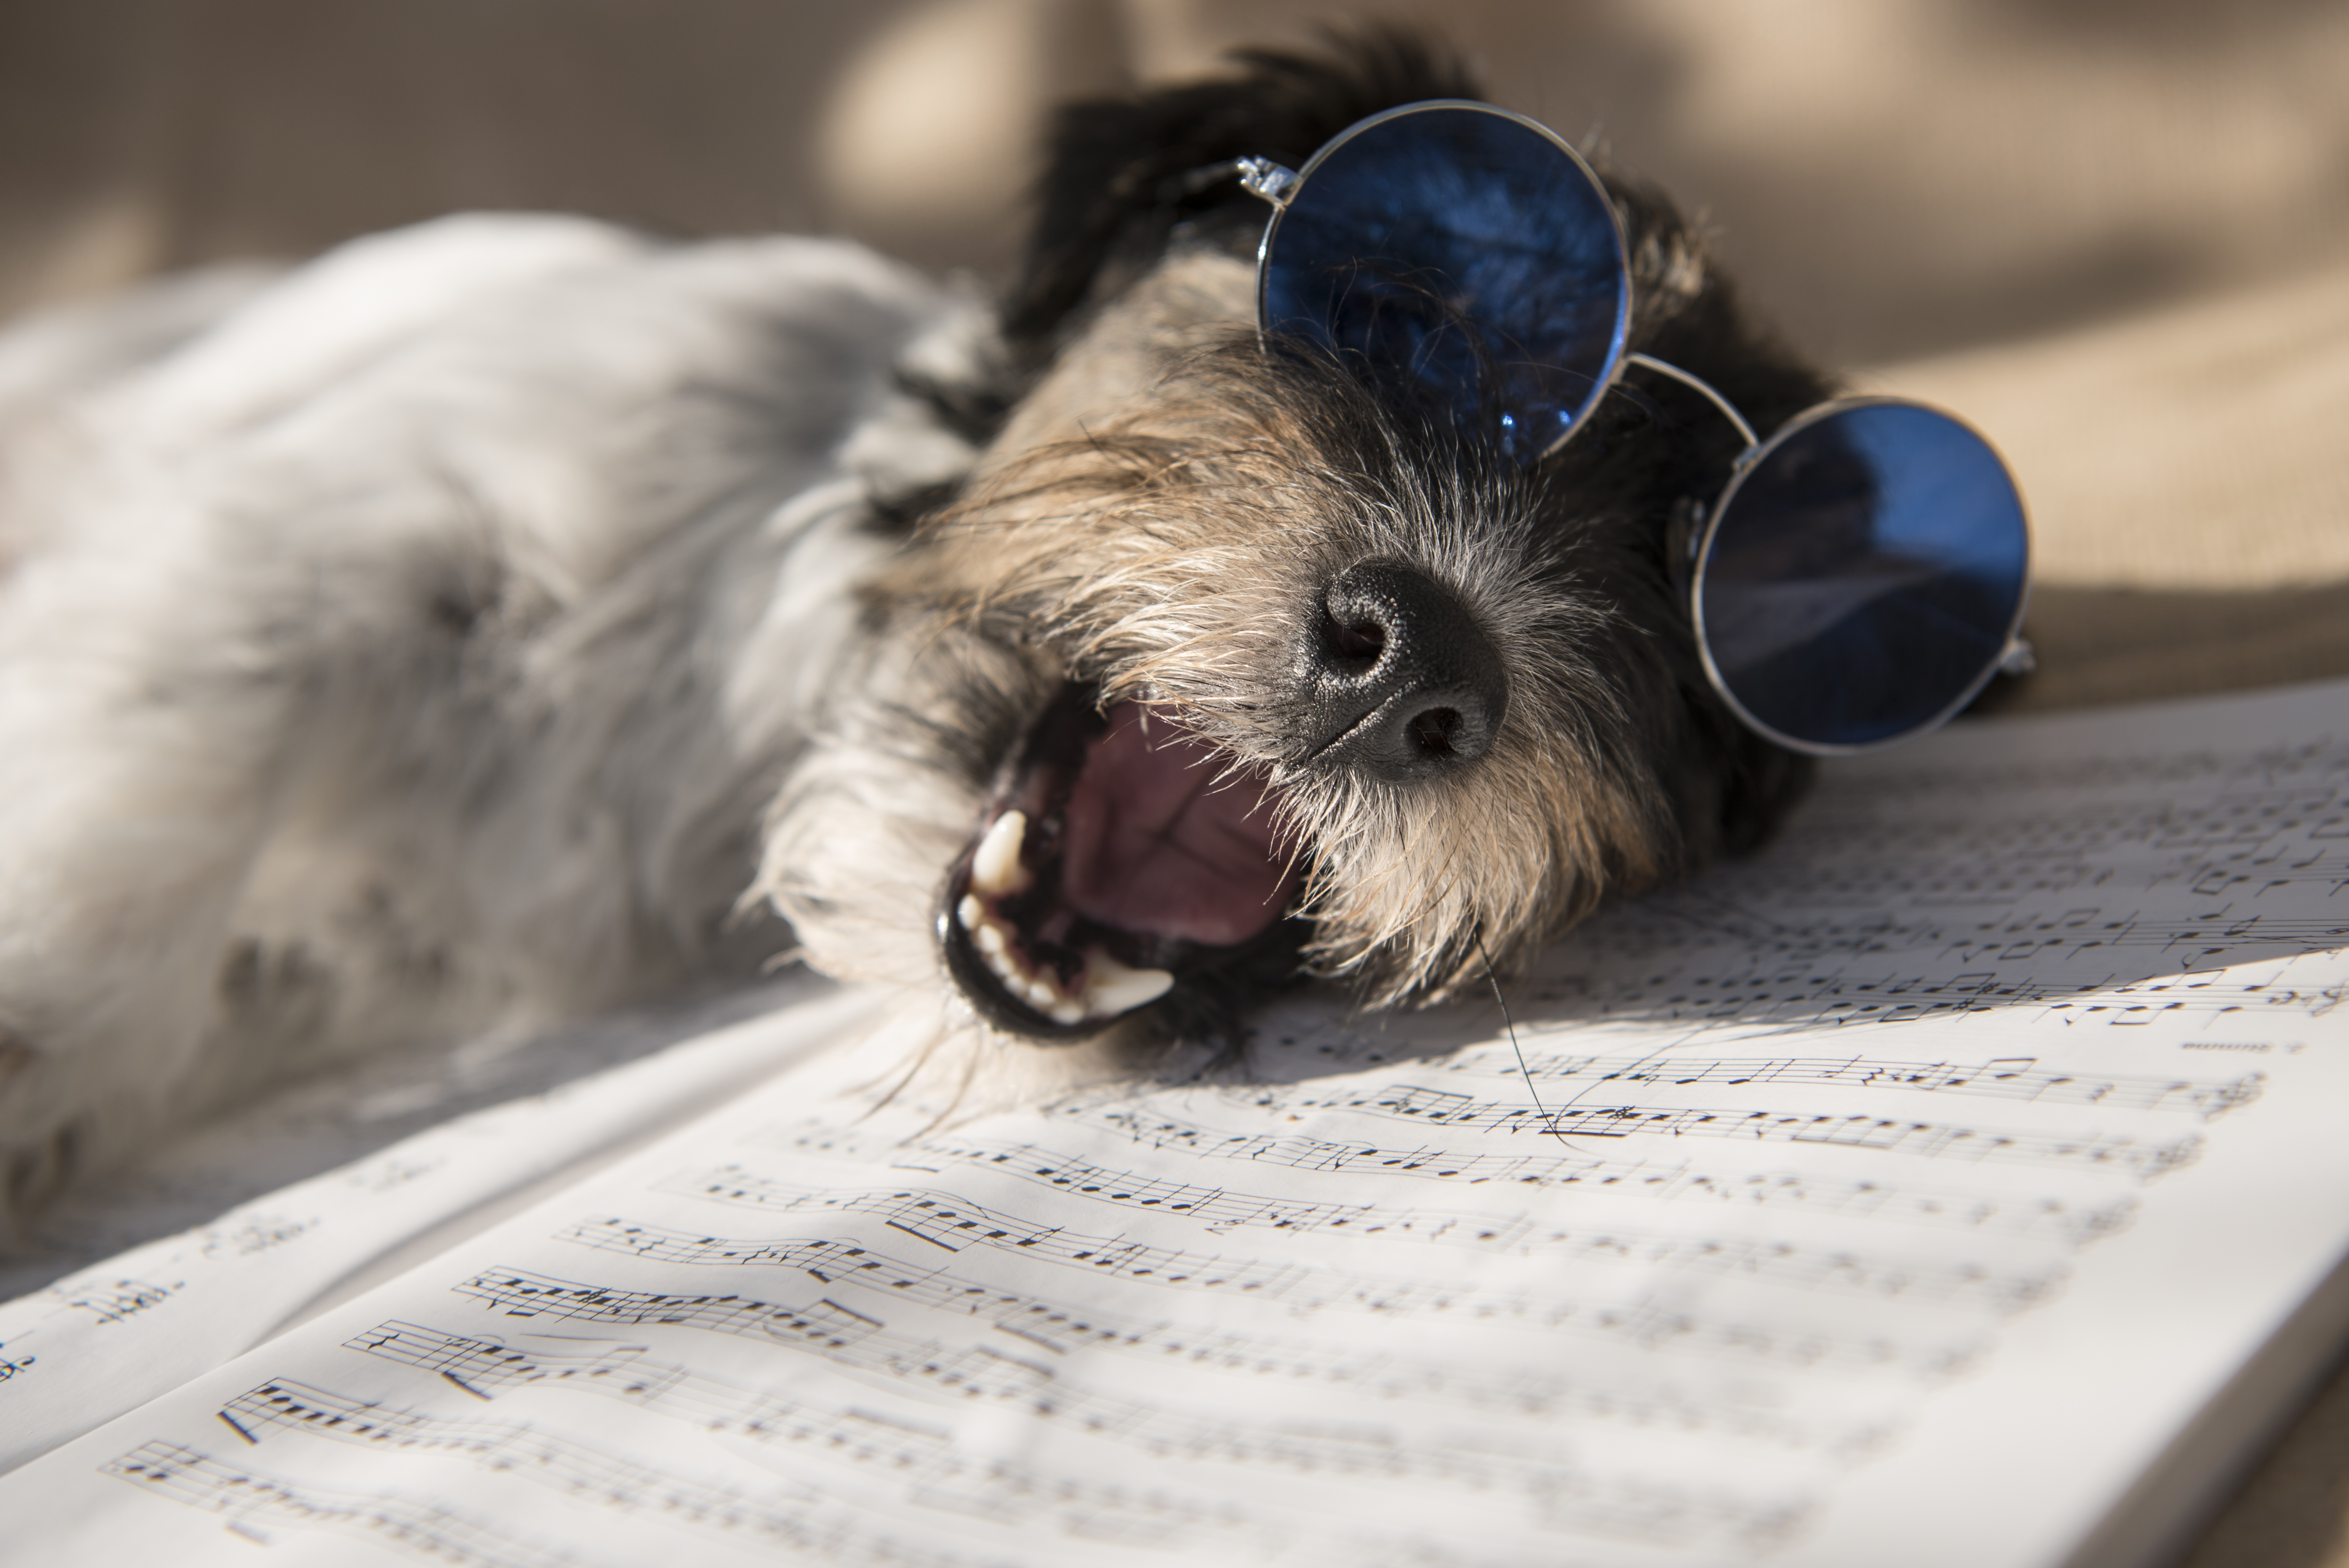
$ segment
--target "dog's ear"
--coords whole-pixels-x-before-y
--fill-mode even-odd
[[[1684,674],[1682,695],[1689,717],[1663,768],[1662,785],[1675,805],[1680,834],[1680,872],[1684,875],[1702,869],[1721,855],[1750,853],[1770,841],[1811,787],[1817,771],[1814,758],[1781,748],[1736,721],[1696,675],[1692,686]]]
[[[1797,414],[1837,394],[1837,387],[1744,305],[1733,282],[1713,261],[1703,233],[1661,188],[1602,166],[1599,172],[1622,223],[1632,286],[1635,347],[1705,379],[1765,435]],[[1643,396],[1682,407],[1684,417],[1697,428],[1715,427],[1717,417],[1684,392],[1651,379],[1639,383]],[[1692,473],[1675,493],[1698,494],[1704,476]]]
[[[1813,758],[1784,749],[1741,727],[1728,748],[1730,755],[1723,772],[1723,789],[1720,815],[1722,851],[1731,853],[1748,853],[1771,839],[1816,779],[1816,764]]]
[[[1257,155],[1298,168],[1325,141],[1355,121],[1390,108],[1427,98],[1481,97],[1479,87],[1454,54],[1403,29],[1372,25],[1330,33],[1320,54],[1250,50],[1234,55],[1235,74],[1118,98],[1077,102],[1058,111],[1024,270],[1003,315],[1006,339],[1031,365],[1050,356],[1067,318],[1089,303],[1112,297],[1159,257],[1176,226],[1228,208],[1241,222],[1259,227],[1268,210],[1228,178],[1199,191],[1186,188],[1186,175],[1237,158]]]

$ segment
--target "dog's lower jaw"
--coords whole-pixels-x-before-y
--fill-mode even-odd
[[[1261,770],[1237,765],[1166,716],[1130,702],[1102,711],[1094,687],[1071,681],[1038,718],[991,793],[978,835],[949,874],[936,922],[946,968],[975,1006],[997,1026],[1040,1039],[1080,1039],[1168,995],[1181,978],[1216,972],[1253,951],[1289,908],[1302,880],[1297,852],[1279,827],[1279,804]]]
[[[769,816],[762,871],[748,899],[770,900],[790,922],[810,964],[832,975],[919,990],[945,975],[982,1023],[1004,1036],[1063,1046],[1106,1035],[1115,1049],[1185,1029],[1229,1034],[1243,992],[1297,974],[1299,934],[1289,914],[1303,873],[1253,781],[1228,779],[1163,715],[1148,722],[1133,704],[1102,713],[1096,685],[1071,677],[1058,659],[900,611],[863,645],[849,700],[792,769]],[[1137,863],[1155,857],[1191,875],[1187,903],[1163,899],[1169,867]]]

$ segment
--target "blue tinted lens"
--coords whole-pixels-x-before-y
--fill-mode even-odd
[[[1939,722],[1971,696],[1992,672],[2014,627],[2028,573],[2028,535],[2021,499],[2000,458],[1981,437],[1951,418],[1912,404],[1876,402],[1829,406],[1774,438],[1726,491],[1699,573],[1694,609],[1708,657],[1724,693],[1769,731],[1802,746],[1834,749],[1878,744]]]
[[[1605,388],[1621,350],[1630,300],[1619,230],[1602,189],[1569,149],[1533,123],[1495,110],[1449,105],[1403,110],[1366,123],[1319,153],[1267,233],[1259,263],[1259,321],[1268,335],[1288,335],[1334,351],[1376,380],[1419,390],[1458,422],[1494,440],[1518,461],[1530,461],[1558,443]]]

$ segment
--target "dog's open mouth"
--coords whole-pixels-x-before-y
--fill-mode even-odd
[[[949,875],[938,923],[941,944],[952,977],[994,1023],[1024,1035],[1073,1039],[1090,1034],[1156,1000],[1187,978],[1217,968],[1247,950],[1285,914],[1303,877],[1298,856],[1277,823],[1276,798],[1262,772],[1237,767],[1216,746],[1131,702],[1099,712],[1091,687],[1073,683],[1039,718],[980,820],[973,843]]]

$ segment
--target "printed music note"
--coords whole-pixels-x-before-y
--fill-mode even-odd
[[[756,1493],[669,1474],[515,1422],[443,1418],[356,1399],[287,1379],[277,1378],[223,1405],[220,1418],[255,1444],[274,1429],[376,1449],[453,1453],[484,1469],[516,1476],[620,1512],[649,1512],[695,1531],[748,1536],[767,1545],[829,1559],[887,1563],[968,1561],[918,1553],[806,1506],[821,1501],[821,1491],[804,1487],[792,1507],[775,1507],[783,1488],[763,1487]],[[832,1461],[877,1468],[908,1487],[909,1501],[1010,1519],[1062,1511],[1131,1543],[1166,1550],[1220,1532],[1225,1549],[1278,1547],[1238,1510],[1131,1489],[1040,1477],[1014,1462],[969,1459],[955,1449],[950,1430],[761,1395],[680,1369],[663,1369],[665,1377],[600,1379],[587,1371],[575,1386],[624,1397],[637,1407],[759,1442],[805,1448]],[[547,1370],[537,1363],[490,1362],[458,1384],[473,1392],[544,1379]],[[450,1343],[432,1352],[444,1363],[461,1354]],[[396,1334],[365,1347],[380,1352],[398,1343]]]
[[[1171,1561],[1331,1560],[1374,1568],[1475,1563],[1893,1562],[1942,1542],[1945,1562],[2057,1563],[2127,1485],[2086,1422],[2175,1434],[2339,1254],[2349,1207],[2330,1106],[2349,1096],[2349,1059],[2332,1029],[2349,991],[2349,750],[2336,696],[2292,745],[2178,747],[2151,727],[2131,750],[2043,758],[2001,741],[1914,769],[1899,758],[1836,766],[1778,846],[1679,889],[1612,905],[1506,984],[1522,1059],[1487,1004],[1371,1016],[1310,993],[1268,1003],[1244,1052],[1172,1051],[1162,1077],[1074,1066],[1046,1092],[961,1071],[925,1017],[744,1092],[659,1145],[166,1399],[7,1494],[34,1552],[90,1532],[118,1560],[224,1568],[254,1540],[509,1568],[572,1563],[833,1561],[870,1568],[1129,1568]],[[8,1320],[0,1399],[42,1388],[89,1338],[169,1333],[189,1274],[139,1264],[91,1277],[30,1326]],[[183,1249],[204,1266],[269,1265],[315,1246],[307,1207],[255,1206]],[[2062,1525],[2013,1526],[2036,1477],[2061,1477]],[[2224,1261],[2189,1295],[2160,1294],[2184,1244]],[[2294,1181],[2293,1225],[2226,1225]],[[1853,1548],[1854,1499],[1902,1522]]]
[[[1360,1424],[1256,1424],[1117,1400],[1030,1368],[1027,1377],[936,1368],[936,1346],[886,1350],[861,1359],[861,1367],[932,1378],[968,1398],[1016,1400],[1037,1418],[1156,1456],[1288,1470],[1309,1475],[1365,1476],[1475,1491],[1506,1488],[1524,1492],[1551,1516],[1603,1532],[1662,1536],[1721,1530],[1756,1537],[1781,1532],[1788,1524],[1783,1508],[1758,1508],[1728,1493],[1655,1487],[1622,1491],[1556,1452],[1502,1452],[1419,1443],[1393,1429]],[[476,1392],[539,1384],[596,1392],[766,1441],[803,1442],[832,1449],[843,1440],[877,1446],[856,1457],[885,1464],[928,1463],[945,1488],[988,1495],[1003,1507],[1022,1494],[1044,1506],[1091,1507],[1102,1498],[1070,1495],[1069,1484],[1007,1468],[980,1480],[942,1432],[926,1447],[900,1425],[877,1437],[870,1421],[849,1412],[822,1412],[661,1363],[641,1363],[634,1350],[588,1357],[526,1352],[398,1322],[352,1342],[352,1347],[430,1370]],[[570,1321],[663,1322],[732,1333],[747,1318],[665,1316],[624,1295],[597,1292],[593,1304],[562,1309]],[[1177,1533],[1213,1528],[1262,1533],[1253,1521],[1163,1517],[1151,1529]],[[543,1303],[553,1282],[515,1282],[515,1298]],[[243,1415],[266,1389],[232,1408]]]
[[[1367,1145],[1299,1135],[1225,1132],[1201,1122],[1164,1115],[1146,1101],[1075,1100],[1054,1109],[1058,1118],[1112,1130],[1150,1148],[1311,1171],[1566,1187],[1581,1186],[1678,1201],[1703,1197],[1724,1202],[1802,1207],[1835,1214],[2018,1233],[2050,1230],[2080,1245],[2124,1227],[2132,1210],[2126,1199],[2081,1207],[2049,1194],[2021,1203],[1961,1191],[1790,1171],[1723,1177],[1687,1165],[1570,1155],[1464,1154],[1448,1149]]]
[[[1833,1114],[1622,1105],[1575,1105],[1539,1113],[1530,1104],[1477,1100],[1463,1094],[1403,1086],[1369,1093],[1320,1098],[1274,1091],[1231,1091],[1241,1102],[1256,1109],[1342,1109],[1368,1117],[1442,1124],[1466,1132],[1506,1135],[1532,1131],[1564,1138],[1698,1138],[1814,1142],[1935,1158],[2073,1162],[2117,1168],[2147,1181],[2192,1161],[2200,1143],[2192,1134],[2153,1142],[2130,1136],[2065,1136],[1887,1118],[1866,1113]]]
[[[2256,1072],[2217,1081],[2116,1075],[2084,1077],[2039,1069],[2035,1058],[2023,1057],[1971,1064],[1901,1062],[1856,1057],[1706,1059],[1534,1055],[1521,1070],[1514,1058],[1502,1059],[1490,1053],[1467,1052],[1443,1065],[1445,1071],[1506,1078],[1528,1074],[1542,1084],[1627,1082],[1669,1087],[1800,1083],[1836,1087],[1888,1088],[2039,1102],[2078,1102],[2113,1109],[2182,1111],[2208,1122],[2258,1099],[2265,1076]]]
[[[1619,1262],[1651,1270],[1729,1274],[1804,1290],[1837,1289],[1938,1300],[1971,1295],[2007,1311],[2035,1303],[2053,1287],[2059,1271],[2004,1272],[1972,1262],[1934,1263],[1872,1256],[1842,1245],[1825,1253],[1782,1241],[1761,1243],[1635,1228],[1540,1224],[1524,1218],[1507,1227],[1456,1228],[1460,1244],[1491,1244],[1580,1262]],[[1226,1286],[1284,1299],[1288,1276],[1275,1264],[1238,1265],[1219,1258],[1207,1269],[1167,1250],[1119,1251],[1132,1244],[1055,1229],[1044,1233],[1032,1224],[965,1202],[948,1206],[937,1195],[916,1192],[852,1193],[795,1190],[731,1171],[691,1181],[702,1195],[786,1212],[819,1211],[876,1215],[936,1244],[939,1235],[1003,1247],[1040,1249],[1035,1255],[1172,1285]],[[948,1277],[943,1268],[912,1269],[846,1242],[797,1239],[765,1242],[699,1237],[616,1219],[582,1222],[561,1233],[566,1239],[680,1263],[780,1265],[803,1268],[823,1280],[890,1271],[894,1294],[935,1295],[924,1281]],[[1372,1225],[1355,1233],[1389,1239],[1445,1241],[1455,1233],[1413,1230],[1427,1217],[1405,1215],[1391,1230]],[[1338,1233],[1339,1224],[1319,1225],[1309,1208],[1273,1228]],[[1412,1310],[1402,1294],[1364,1291],[1360,1298],[1381,1300],[1382,1311]],[[1231,1224],[1210,1211],[1192,1216],[1209,1225]]]
[[[158,1441],[144,1445],[104,1465],[99,1472],[191,1508],[230,1515],[231,1526],[262,1545],[269,1543],[268,1526],[306,1526],[360,1535],[427,1560],[460,1564],[463,1568],[581,1568],[588,1561],[572,1552],[520,1539],[497,1526],[448,1507],[410,1498],[340,1493],[297,1486],[241,1464],[227,1463],[183,1445]]]

